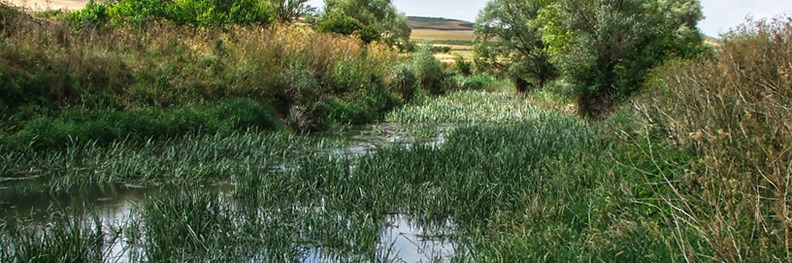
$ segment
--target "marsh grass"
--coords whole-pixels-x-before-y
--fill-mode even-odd
[[[58,191],[124,183],[136,185],[148,185],[167,182],[230,180],[236,175],[248,172],[269,169],[279,165],[287,165],[302,154],[308,154],[314,150],[337,146],[340,142],[286,134],[259,132],[250,130],[222,135],[191,135],[180,138],[161,141],[149,140],[143,143],[122,141],[109,144],[105,146],[94,143],[70,145],[65,151],[47,152],[37,151],[32,147],[3,154],[0,158],[0,167],[6,172],[3,177],[20,179],[31,178],[43,178],[51,190]],[[15,181],[11,180],[3,183],[10,186],[15,186]]]
[[[534,95],[534,97],[522,97],[508,91],[491,92],[481,91],[459,91],[440,97],[428,97],[413,104],[396,110],[388,115],[386,121],[408,124],[427,123],[446,123],[467,124],[490,123],[516,123],[536,119],[543,110],[536,106],[536,103],[527,103],[539,100],[541,95]]]
[[[162,192],[143,201],[136,223],[128,224],[127,232],[139,234],[132,254],[150,260],[273,260],[300,261],[317,255],[324,260],[337,262],[398,260],[382,241],[381,232],[389,215],[403,215],[430,229],[453,222],[454,228],[446,237],[460,248],[453,261],[507,262],[512,261],[669,261],[682,259],[672,249],[671,232],[658,220],[654,210],[638,204],[655,197],[650,184],[633,183],[645,175],[634,168],[613,161],[635,164],[649,174],[657,171],[650,161],[632,160],[637,150],[605,132],[609,125],[594,125],[571,114],[552,109],[507,107],[521,104],[526,98],[499,93],[459,92],[445,98],[460,100],[466,97],[472,101],[465,105],[470,112],[513,103],[502,108],[511,119],[493,121],[486,114],[474,123],[460,123],[440,145],[415,144],[408,147],[396,145],[357,157],[308,153],[280,148],[292,141],[262,136],[200,137],[143,147],[135,152],[121,146],[115,151],[98,150],[118,160],[106,163],[119,180],[165,180]],[[192,182],[199,178],[228,178],[234,185],[229,193],[218,193],[217,189],[196,187]],[[89,182],[98,180],[88,173],[74,177]],[[289,164],[282,168],[268,167],[285,158]],[[294,147],[298,150],[317,146],[307,141]],[[439,115],[445,118],[461,118],[462,113]],[[490,104],[481,105],[485,98],[494,98]],[[418,111],[407,107],[401,114]],[[148,176],[134,177],[151,169]],[[180,235],[168,235],[177,229]],[[436,233],[449,233],[441,228]]]
[[[50,213],[47,225],[16,220],[0,220],[0,240],[4,246],[0,253],[0,259],[4,262],[101,262],[110,257],[110,252],[106,244],[116,242],[112,240],[119,237],[112,229],[106,228],[96,215],[90,216],[75,216],[68,212],[61,212],[69,209]]]

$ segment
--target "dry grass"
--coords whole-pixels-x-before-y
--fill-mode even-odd
[[[664,198],[664,205],[668,206],[667,220],[676,230],[677,247],[690,261],[711,260],[726,262],[792,262],[792,141],[792,18],[753,22],[728,35],[722,42],[719,59],[696,62],[676,62],[657,71],[650,90],[657,90],[636,104],[636,108],[661,138],[671,138],[671,144],[694,153],[691,160],[684,160],[687,173],[658,174],[671,191]],[[659,165],[677,163],[681,161],[672,156],[658,156],[650,151],[646,155]]]

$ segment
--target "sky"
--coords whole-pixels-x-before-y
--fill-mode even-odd
[[[750,15],[755,18],[767,18],[783,14],[792,15],[792,0],[701,0],[705,17],[699,24],[699,28],[707,35],[716,37],[734,27],[744,22],[746,17]],[[409,16],[420,16],[439,17],[459,19],[473,22],[481,9],[485,6],[488,0],[394,0],[395,7]],[[309,3],[313,6],[319,7],[323,6],[323,0],[310,0]]]

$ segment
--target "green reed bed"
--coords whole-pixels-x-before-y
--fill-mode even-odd
[[[283,149],[288,141],[278,137],[244,134],[228,137],[209,136],[171,142],[161,146],[147,145],[135,151],[111,146],[85,156],[100,156],[81,163],[88,164],[104,159],[108,173],[99,172],[102,166],[89,168],[70,177],[87,182],[131,179],[188,182],[198,178],[230,178],[234,186],[229,194],[182,184],[165,184],[164,189],[182,189],[162,192],[144,200],[125,231],[138,234],[134,255],[153,261],[232,260],[262,259],[297,261],[320,254],[331,262],[384,261],[394,252],[383,247],[380,232],[388,215],[403,214],[426,226],[441,225],[450,219],[455,226],[451,235],[445,236],[459,245],[454,261],[512,262],[517,261],[613,261],[680,260],[679,254],[673,252],[670,232],[656,209],[644,204],[653,199],[656,192],[640,171],[652,174],[663,168],[640,159],[640,147],[620,141],[609,133],[610,125],[593,125],[574,116],[555,110],[523,107],[508,107],[509,115],[523,117],[495,122],[485,115],[477,124],[461,124],[448,135],[444,144],[437,146],[419,144],[385,148],[356,159],[341,156],[308,154]],[[485,100],[486,94],[464,92],[448,96],[453,99],[472,101],[466,107],[485,110],[513,100],[512,106],[518,105],[524,98],[510,98],[505,94],[493,93],[487,105],[471,105]],[[288,158],[289,165],[280,169],[268,168],[265,164]],[[460,120],[464,112],[450,111],[436,116]],[[621,123],[615,120],[609,123],[622,128],[631,127],[629,119]],[[98,174],[113,174],[113,179],[91,177]],[[317,146],[305,141],[297,150]],[[66,155],[67,163],[78,160],[77,156]],[[72,182],[55,181],[63,185],[78,185]],[[282,146],[265,150],[269,144]],[[673,152],[672,148],[655,150]],[[75,152],[93,150],[88,147]]]
[[[3,246],[0,250],[0,261],[5,262],[104,262],[110,255],[110,251],[106,244],[115,242],[119,235],[114,229],[106,229],[101,221],[96,217],[77,215],[67,212],[54,212],[48,218],[49,224],[43,225],[37,225],[21,220],[15,220],[7,221],[0,219],[0,242]]]
[[[154,183],[191,181],[228,180],[237,175],[245,172],[266,170],[289,162],[298,156],[309,154],[315,150],[338,145],[338,143],[304,136],[254,131],[244,131],[221,135],[190,135],[180,138],[165,140],[151,140],[141,143],[133,141],[120,141],[105,146],[95,143],[74,144],[69,146],[66,150],[53,152],[37,151],[32,148],[4,153],[0,156],[0,169],[5,171],[3,184],[10,184],[26,178],[45,178],[51,190],[65,190],[90,187],[96,185],[113,185],[121,183],[147,185]]]
[[[387,121],[406,124],[429,123],[456,123],[460,124],[493,123],[510,123],[521,122],[527,119],[536,119],[542,110],[531,102],[539,100],[550,100],[542,95],[533,95],[529,97],[516,96],[514,93],[505,91],[499,92],[475,91],[460,91],[441,97],[426,98],[419,102],[403,107],[392,112],[386,117]]]

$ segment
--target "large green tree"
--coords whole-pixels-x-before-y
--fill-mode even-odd
[[[553,77],[557,67],[567,83],[571,85],[578,100],[579,108],[584,115],[599,116],[610,111],[620,101],[628,98],[642,87],[650,70],[670,57],[692,58],[704,52],[703,38],[696,26],[702,15],[699,0],[491,0],[481,13],[477,22],[477,29],[479,59],[484,65],[502,69],[516,76],[530,77],[540,83]],[[495,37],[496,44],[484,44],[491,37]]]
[[[558,51],[557,61],[563,69],[566,79],[574,87],[581,113],[596,117],[608,112],[620,101],[628,98],[642,87],[650,69],[661,63],[670,57],[690,58],[699,55],[704,49],[702,34],[697,30],[697,22],[702,19],[701,5],[698,0],[556,0],[543,15],[546,22],[545,39],[552,50]]]
[[[477,65],[505,72],[515,79],[519,90],[524,88],[525,79],[536,81],[538,89],[542,89],[547,81],[555,78],[559,75],[556,67],[551,63],[548,51],[543,41],[541,31],[541,24],[537,23],[539,12],[551,2],[535,0],[530,1],[514,0],[491,0],[478,16],[475,28],[476,45],[475,49]]]
[[[411,30],[406,21],[405,15],[396,9],[391,0],[326,0],[324,10],[318,19],[317,24],[321,28],[325,25],[332,25],[331,29],[338,28],[344,29],[344,32],[336,32],[347,34],[348,28],[356,28],[352,32],[364,35],[368,35],[375,34],[377,39],[382,40],[391,46],[396,45],[402,45],[408,42]]]

